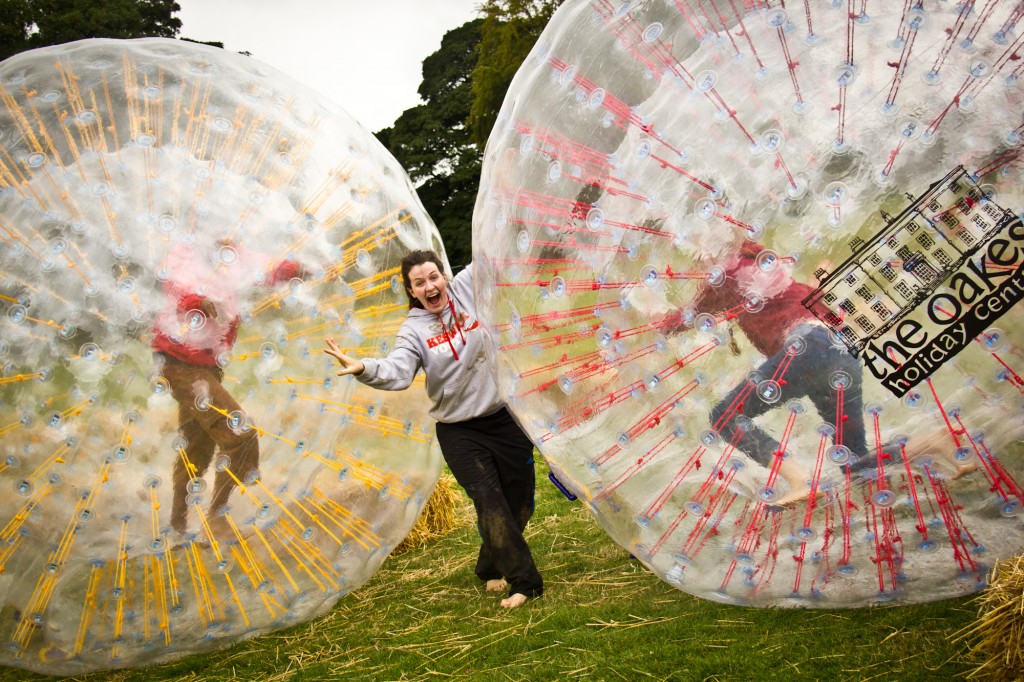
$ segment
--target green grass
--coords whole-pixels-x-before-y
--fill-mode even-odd
[[[948,679],[970,671],[961,645],[951,643],[948,636],[975,619],[977,609],[967,598],[912,606],[840,610],[757,609],[722,605],[691,597],[661,582],[610,540],[578,503],[569,502],[546,481],[547,469],[538,467],[538,511],[527,533],[546,584],[546,595],[513,612],[499,609],[500,595],[485,593],[472,572],[477,540],[471,507],[462,497],[457,531],[426,546],[389,558],[374,578],[321,618],[208,655],[198,655],[156,668],[96,673],[80,680],[432,680],[453,678],[471,680],[901,680]],[[12,669],[1,669],[0,681],[52,679]]]

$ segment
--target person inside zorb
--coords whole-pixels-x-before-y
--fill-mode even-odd
[[[199,252],[193,245],[175,244],[169,251],[162,272],[168,273],[164,283],[165,305],[152,328],[154,359],[178,405],[178,424],[180,439],[176,449],[172,477],[173,493],[170,523],[181,542],[188,530],[189,494],[201,493],[207,485],[202,478],[219,450],[220,459],[207,515],[201,515],[202,529],[221,542],[235,542],[235,535],[222,512],[234,487],[241,481],[258,474],[260,441],[237,401],[223,385],[224,369],[237,338],[241,321],[242,295],[250,289],[250,280],[258,278],[261,285],[269,287],[304,274],[299,263],[285,259],[273,264],[271,259],[230,239],[221,239],[210,253]]]
[[[730,265],[701,286],[693,302],[681,311],[666,316],[666,331],[671,334],[692,326],[708,334],[721,324],[735,325],[766,360],[716,403],[709,415],[711,428],[704,440],[709,444],[719,438],[770,470],[769,480],[759,491],[765,501],[779,505],[790,504],[821,493],[810,470],[795,463],[794,458],[780,448],[780,442],[752,420],[763,414],[786,405],[780,401],[783,394],[789,399],[807,396],[824,422],[830,422],[830,435],[833,445],[827,456],[845,471],[870,474],[897,460],[904,442],[868,444],[864,416],[862,364],[802,302],[813,295],[814,287],[797,282],[780,265],[779,256],[759,243],[747,240],[723,260]],[[976,469],[976,463],[952,463],[957,477]],[[780,495],[773,485],[776,474],[785,480],[789,489]],[[733,355],[739,354],[730,325],[728,332]],[[742,314],[756,308],[761,315]]]
[[[811,492],[810,472],[795,463],[795,459],[780,450],[780,443],[752,420],[779,405],[783,386],[792,385],[785,393],[788,398],[807,395],[823,419],[835,417],[838,427],[831,438],[836,445],[864,455],[859,461],[868,462],[864,428],[860,365],[845,349],[830,343],[828,331],[800,304],[814,289],[795,281],[778,267],[778,257],[756,242],[743,242],[735,254],[729,255],[727,269],[702,285],[691,306],[682,312],[683,320],[709,334],[720,324],[729,325],[730,347],[738,355],[731,324],[736,326],[766,360],[716,403],[709,416],[711,430],[705,439],[709,444],[719,437],[783,478],[789,486],[785,495],[777,495],[770,479],[761,491],[766,500],[781,505],[803,499]],[[741,314],[756,307],[764,314],[757,316]],[[682,320],[667,330],[679,332],[684,325]]]

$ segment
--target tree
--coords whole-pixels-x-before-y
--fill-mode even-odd
[[[481,9],[485,16],[481,32],[477,61],[472,76],[472,90],[473,98],[467,123],[473,140],[483,147],[489,135],[513,77],[521,65],[562,0],[487,0]]]
[[[451,263],[456,267],[469,263],[472,257],[472,214],[479,186],[483,148],[512,78],[561,0],[486,0],[481,9],[485,16],[446,33],[439,50],[424,60],[422,82],[418,92],[424,103],[404,112],[392,127],[378,132],[377,136],[403,166],[416,184],[418,194],[439,230]]]
[[[15,53],[29,49],[28,43],[29,33],[33,25],[32,14],[29,0],[0,0],[0,59],[5,59]]]
[[[404,112],[392,127],[375,134],[406,170],[417,187],[417,193],[439,230],[450,261],[454,267],[467,264],[471,261],[471,219],[480,177],[481,149],[471,140],[466,125],[472,94],[470,80],[476,61],[476,51],[482,19],[476,19],[446,33],[438,50],[423,61],[423,79],[418,91],[423,103]]]
[[[175,0],[0,0],[0,35],[4,39],[0,45],[0,58],[5,58],[25,50],[83,39],[104,37],[111,38],[176,37],[181,28],[181,21],[175,15],[181,8]]]

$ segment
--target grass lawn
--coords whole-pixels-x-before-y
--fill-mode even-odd
[[[85,680],[433,680],[442,679],[493,680],[902,680],[949,679],[970,671],[961,645],[951,643],[948,636],[976,619],[976,608],[968,598],[921,605],[849,610],[756,609],[723,605],[691,597],[658,580],[607,537],[577,502],[569,502],[546,480],[547,468],[538,466],[538,509],[527,535],[547,584],[545,596],[510,612],[497,607],[502,595],[485,593],[472,572],[477,540],[472,510],[461,496],[458,530],[427,545],[389,558],[367,585],[346,597],[325,617],[211,654],[194,656],[160,667],[92,674]],[[51,679],[13,669],[0,669],[0,682]]]

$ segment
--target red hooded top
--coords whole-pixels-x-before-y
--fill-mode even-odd
[[[216,366],[220,355],[230,352],[237,338],[242,303],[246,294],[257,288],[264,288],[295,277],[302,269],[298,263],[285,260],[272,267],[270,257],[238,246],[233,246],[237,257],[229,263],[211,261],[193,247],[179,243],[172,247],[165,262],[168,278],[163,285],[167,304],[154,323],[153,349],[187,363],[202,366]]]
[[[735,319],[741,330],[757,350],[766,357],[772,357],[783,349],[786,336],[799,323],[818,321],[800,302],[815,290],[804,284],[796,282],[779,266],[768,272],[757,265],[756,256],[765,249],[762,245],[747,241],[741,247],[739,260],[726,271],[724,281],[720,286],[704,285],[694,302],[697,312],[717,315],[743,305],[749,295],[757,295],[764,303],[763,309],[756,313],[740,309]]]

